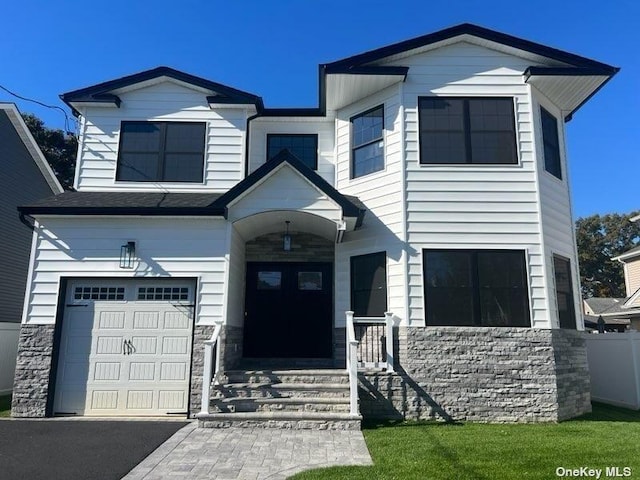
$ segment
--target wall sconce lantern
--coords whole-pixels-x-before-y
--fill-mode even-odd
[[[286,225],[286,231],[284,235],[283,236],[283,247],[284,251],[290,251],[291,249],[291,236],[289,233],[289,227],[290,221],[285,221]]]
[[[136,245],[134,241],[128,241],[127,243],[121,246],[119,267],[125,269],[129,269],[133,268],[133,264],[135,255],[135,251]]]

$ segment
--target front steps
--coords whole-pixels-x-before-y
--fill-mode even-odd
[[[344,370],[326,369],[305,369],[303,370],[234,370],[225,372],[218,385],[212,385],[209,415],[197,414],[200,426],[212,428],[239,427],[254,428],[317,429],[359,430],[361,417],[349,414],[349,392],[348,375]]]

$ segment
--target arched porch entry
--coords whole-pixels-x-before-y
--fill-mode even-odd
[[[296,211],[271,211],[250,216],[235,222],[234,227],[245,241],[245,282],[243,340],[243,357],[250,358],[329,358],[333,356],[334,267],[335,245],[337,234],[336,223],[315,214]],[[285,246],[284,237],[287,231],[287,221],[291,245]]]

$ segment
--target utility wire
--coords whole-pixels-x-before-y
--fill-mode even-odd
[[[8,89],[2,85],[0,85],[0,89],[17,98],[22,100],[34,103],[47,108],[60,110],[63,114],[65,118],[65,130],[67,133],[70,132],[70,120],[68,116],[66,111],[62,108],[58,106],[45,104],[37,100],[32,99],[24,97],[13,92]]]

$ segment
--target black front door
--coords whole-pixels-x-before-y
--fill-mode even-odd
[[[247,266],[246,287],[246,307],[244,333],[244,356],[252,358],[328,358],[332,356],[332,287],[333,283],[331,263],[316,263],[248,262]]]

